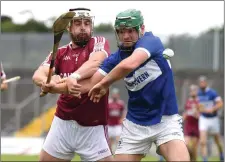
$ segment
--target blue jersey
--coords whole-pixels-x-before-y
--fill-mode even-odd
[[[134,50],[139,49],[144,50],[148,54],[149,58],[141,65],[129,74],[124,78],[125,84],[128,91],[129,96],[128,105],[128,109],[126,118],[131,121],[137,124],[147,126],[156,124],[161,122],[162,115],[172,115],[178,113],[178,109],[176,100],[174,84],[172,71],[167,61],[163,56],[162,53],[164,50],[163,44],[159,38],[155,36],[150,32],[146,32],[143,37],[142,37],[136,42]],[[103,75],[105,75],[110,72],[113,68],[123,60],[130,56],[131,53],[127,53],[118,49],[119,50],[112,54],[104,61],[99,70]]]
[[[210,88],[206,88],[206,90],[204,91],[200,89],[199,88],[198,95],[198,96],[200,104],[203,104],[206,109],[208,108],[208,109],[212,108],[215,104],[216,101],[221,99],[220,95],[219,97],[218,95],[215,90],[214,90]],[[212,113],[214,114],[201,113],[201,115],[205,116],[206,117],[213,117],[217,116],[217,112]]]

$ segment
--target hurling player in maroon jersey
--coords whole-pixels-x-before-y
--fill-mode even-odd
[[[186,102],[185,106],[185,110],[183,114],[184,120],[184,131],[185,139],[190,155],[191,161],[196,161],[197,159],[198,143],[199,139],[199,135],[198,120],[200,114],[199,113],[199,105],[198,96],[197,98],[198,87],[195,85],[191,85],[189,89],[189,97]]]
[[[80,156],[82,161],[98,161],[102,160],[107,161],[111,160],[111,151],[108,144],[107,118],[108,110],[108,94],[97,104],[89,100],[87,92],[83,94],[78,98],[69,94],[69,91],[65,92],[61,90],[60,85],[62,84],[56,84],[63,78],[76,78],[76,80],[80,80],[90,78],[95,73],[102,62],[110,53],[108,40],[102,36],[94,37],[92,36],[94,24],[94,17],[89,9],[83,8],[70,9],[70,11],[76,12],[74,18],[68,26],[68,30],[71,40],[71,42],[66,45],[59,48],[57,52],[54,69],[56,75],[53,76],[49,84],[45,84],[51,59],[51,53],[35,72],[33,76],[33,80],[36,85],[40,86],[43,91],[51,93],[59,93],[61,94],[57,102],[57,109],[49,132],[45,140],[40,156],[40,161],[71,161],[76,153]]]
[[[122,129],[122,122],[125,117],[126,113],[126,110],[124,101],[120,99],[120,95],[119,90],[118,88],[114,88],[109,92],[111,92],[111,96],[109,100],[109,104],[108,109],[109,107],[108,116],[108,125],[109,141],[110,147],[113,152],[114,149],[114,145],[115,147],[119,139]]]
[[[6,80],[6,75],[3,68],[2,61],[1,63],[0,68],[1,78],[0,76],[1,81],[0,84],[1,82],[1,86],[0,90],[2,91],[7,89],[8,88],[8,84],[7,83],[3,83],[4,80]]]

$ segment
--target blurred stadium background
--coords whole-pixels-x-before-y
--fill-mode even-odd
[[[7,91],[1,92],[1,140],[2,160],[17,160],[21,161],[26,160],[21,158],[11,159],[13,154],[24,155],[29,154],[37,154],[50,127],[55,109],[56,101],[58,96],[49,94],[43,98],[39,98],[39,94],[40,90],[32,83],[32,76],[35,70],[45,58],[51,50],[53,42],[53,35],[49,32],[46,33],[30,32],[25,33],[21,32],[2,32],[0,48],[1,48],[0,59],[3,63],[4,69],[8,78],[19,75],[22,79],[16,82],[10,83]],[[177,98],[179,106],[179,112],[182,113],[184,109],[184,103],[188,95],[188,86],[196,81],[199,75],[206,75],[209,79],[210,86],[216,89],[218,93],[224,100],[224,25],[221,28],[209,29],[194,37],[188,34],[178,35],[172,35],[168,37],[163,37],[163,42],[165,46],[175,50],[175,55],[171,60],[172,67],[174,72]],[[109,40],[111,47],[111,51],[115,51],[117,47],[114,32],[97,32],[94,34],[104,36]],[[113,84],[120,89],[122,99],[127,102],[127,93],[122,80]],[[218,154],[213,142],[209,141],[209,152],[212,157],[216,157]],[[219,113],[221,124],[221,133],[224,137],[224,114],[222,109]],[[67,44],[69,40],[69,36],[65,33],[59,45]],[[156,156],[154,149],[149,153],[153,161]],[[34,155],[34,159],[29,160],[34,160],[38,156]]]

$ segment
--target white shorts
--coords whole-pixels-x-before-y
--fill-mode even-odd
[[[88,127],[80,126],[76,121],[72,120],[63,120],[54,115],[54,118],[49,132],[45,140],[43,145],[43,149],[49,154],[59,159],[72,160],[76,152],[79,155],[82,161],[96,161],[112,155],[107,140],[107,130],[103,125]]]
[[[199,118],[199,130],[202,131],[206,131],[210,134],[216,134],[220,133],[220,122],[218,116],[209,118],[205,117],[201,115]]]
[[[185,142],[184,139],[182,124],[182,118],[180,115],[176,114],[175,115],[167,116],[163,116],[161,122],[161,123],[155,125],[149,126],[144,126],[138,125],[126,119],[123,122],[122,134],[121,135],[117,147],[115,154],[141,154],[146,155],[149,151],[151,147],[153,142],[154,142],[157,148],[157,153],[159,154],[158,150],[158,146],[172,140],[176,139],[181,140]]]
[[[121,135],[122,129],[122,125],[117,125],[115,126],[108,126],[108,134],[110,138],[116,138],[116,137]]]

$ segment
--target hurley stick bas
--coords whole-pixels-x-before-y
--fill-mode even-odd
[[[57,51],[59,46],[60,41],[64,32],[67,28],[68,25],[73,18],[75,14],[75,12],[73,12],[69,11],[69,12],[63,14],[58,18],[56,20],[53,25],[54,41],[52,54],[49,70],[47,80],[46,82],[47,84],[50,83],[53,72],[54,65]],[[48,93],[46,92],[41,91],[40,96],[41,97],[45,96]]]

